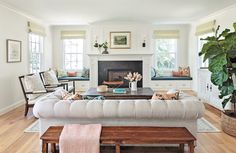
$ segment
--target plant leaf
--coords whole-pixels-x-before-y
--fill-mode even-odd
[[[199,53],[199,57],[200,56],[208,52],[209,48],[212,46],[216,46],[217,45],[217,41],[210,41],[206,43],[205,43],[202,48],[201,52]]]
[[[216,71],[218,72],[213,72],[211,75],[211,82],[215,85],[222,85],[223,83],[223,82],[227,81],[228,78],[228,74],[224,71]]]
[[[236,22],[234,24],[233,22],[233,26],[236,33]]]
[[[230,97],[223,100],[222,105],[224,109],[226,105],[231,99],[231,95]]]
[[[227,61],[226,54],[224,53],[222,53],[210,59],[209,60],[209,68],[208,66],[209,71],[210,71],[214,73],[215,72],[222,71],[225,65],[227,65]]]
[[[231,29],[226,29],[219,35],[218,39],[221,39],[219,38],[223,36],[224,37],[225,37],[229,34],[230,30]]]
[[[208,47],[208,49],[205,54],[203,62],[205,62],[207,59],[212,58],[222,53],[224,53],[224,52],[220,46],[216,43],[212,44],[212,45]]]
[[[230,79],[227,80],[227,81],[222,84],[222,86],[219,86],[220,94],[222,97],[229,95],[233,93],[234,89],[233,81]]]

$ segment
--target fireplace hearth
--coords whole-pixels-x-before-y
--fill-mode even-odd
[[[122,81],[125,83],[122,85],[118,87],[122,87],[126,88],[129,86],[129,82],[123,78],[130,72],[133,73],[133,72],[137,72],[142,75],[143,68],[142,67],[142,61],[98,61],[98,85],[102,85],[104,81],[112,82],[115,81]],[[142,80],[138,82],[138,87],[142,87],[143,86],[143,82]]]

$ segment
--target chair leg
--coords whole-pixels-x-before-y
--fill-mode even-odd
[[[25,112],[24,116],[27,116],[29,108],[27,104],[25,106]]]

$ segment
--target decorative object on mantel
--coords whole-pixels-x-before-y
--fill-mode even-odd
[[[110,48],[113,49],[130,49],[131,47],[131,32],[127,31],[122,31],[118,32],[110,32]]]
[[[103,50],[102,54],[109,54],[108,50],[107,52],[108,47],[108,43],[107,42],[101,43],[103,44],[98,44],[96,40],[94,46],[96,48],[98,48],[99,52],[101,52],[101,48],[104,48],[104,52]]]
[[[142,45],[142,47],[146,47],[146,38],[144,38]]]
[[[142,79],[142,75],[137,72],[134,72],[132,75],[131,71],[126,77],[123,78],[129,81],[130,81],[129,84],[129,88],[131,88],[131,91],[137,91],[137,82],[141,80]]]
[[[146,47],[146,44],[145,39],[142,44],[142,47]]]
[[[21,62],[21,41],[17,40],[8,39],[6,40],[7,56],[7,61],[8,63]]]
[[[230,29],[225,29],[222,33],[218,34],[219,28],[221,26],[218,26],[214,36],[209,37],[200,40],[208,41],[204,44],[199,56],[204,55],[204,63],[207,59],[209,62],[208,70],[211,72],[211,82],[216,86],[218,86],[220,93],[219,98],[223,99],[222,100],[222,105],[225,110],[221,113],[221,122],[222,130],[228,134],[236,137],[236,89],[235,84],[236,78],[235,80],[236,67],[235,63],[236,59],[236,23],[233,24],[234,31],[230,33]],[[227,103],[230,102],[230,105]]]

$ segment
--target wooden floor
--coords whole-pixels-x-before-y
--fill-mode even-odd
[[[24,110],[23,106],[22,106],[0,117],[0,153],[40,153],[39,142],[39,135],[36,133],[23,133],[24,129],[34,122],[36,119],[33,117],[31,109],[29,115],[25,118],[23,115]],[[197,136],[198,141],[196,149],[196,153],[236,153],[236,138],[230,136],[222,132],[220,133],[198,133]],[[176,148],[145,148],[133,147],[123,148],[123,153],[174,153]],[[207,109],[205,116],[206,119],[218,128],[220,128],[220,115],[211,109]],[[110,153],[112,149],[110,148],[102,148],[102,153]]]

